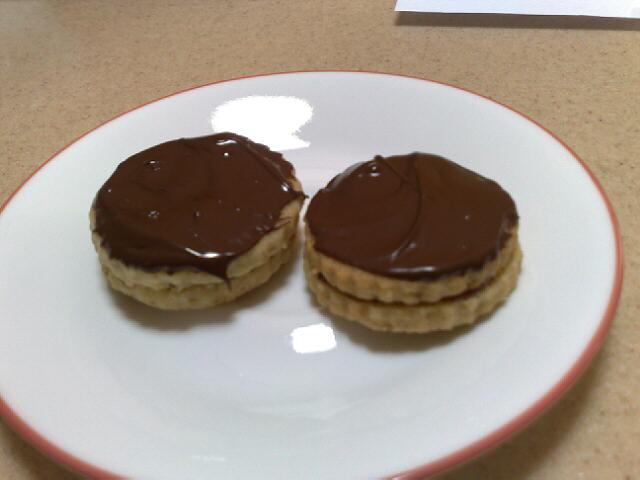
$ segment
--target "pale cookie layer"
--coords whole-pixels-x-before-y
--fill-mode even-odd
[[[333,314],[362,324],[374,330],[383,331],[411,333],[424,333],[437,330],[448,330],[458,326],[472,323],[482,316],[491,312],[504,301],[516,286],[522,259],[522,252],[517,244],[514,253],[503,270],[484,286],[467,294],[433,303],[410,305],[361,300],[340,291],[321,278],[320,271],[305,258],[305,274],[310,288],[313,292],[319,304]]]
[[[103,263],[103,271],[111,287],[147,305],[166,310],[179,310],[196,309],[208,307],[231,301],[263,284],[285,263],[290,259],[295,248],[293,239],[286,247],[269,258],[266,262],[244,275],[230,279],[229,284],[225,283],[196,284],[179,289],[169,285],[162,289],[146,287],[142,285],[127,285],[107,267]]]
[[[413,281],[387,277],[369,272],[337,260],[319,252],[314,247],[314,238],[307,225],[305,227],[305,255],[309,264],[320,272],[329,284],[341,291],[358,298],[366,300],[375,300],[387,303],[400,303],[411,305],[436,302],[444,298],[455,296],[478,287],[486,283],[507,265],[518,245],[518,233],[517,226],[511,231],[508,239],[498,254],[496,258],[486,263],[481,269],[469,271],[465,273],[446,276],[435,280],[419,281]]]

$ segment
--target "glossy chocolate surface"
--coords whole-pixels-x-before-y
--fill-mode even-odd
[[[343,262],[373,273],[408,280],[427,280],[480,268],[488,261],[495,258],[519,218],[511,196],[495,182],[439,156],[421,153],[414,154],[384,158],[379,156],[370,161],[354,165],[336,177],[311,200],[306,216],[308,226],[315,239],[315,247],[318,251]]]
[[[293,189],[288,180],[293,176],[293,168],[280,154],[236,134],[222,133],[203,137],[170,141],[137,153],[121,163],[99,191],[95,200],[96,230],[103,240],[103,245],[111,255],[127,264],[150,270],[175,270],[189,268],[205,271],[225,279],[228,263],[251,248],[267,233],[274,229],[283,207],[303,194]]]

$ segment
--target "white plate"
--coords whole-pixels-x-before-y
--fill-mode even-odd
[[[347,72],[303,72],[239,79],[192,89],[145,105],[108,122],[62,150],[19,190],[0,215],[0,393],[3,418],[40,449],[72,468],[94,477],[114,475],[138,478],[367,478],[404,473],[407,478],[435,473],[486,450],[536,417],[568,388],[595,353],[611,321],[619,297],[621,274],[620,240],[613,213],[600,187],[576,156],[555,137],[525,117],[486,98],[447,85],[394,75]],[[520,235],[525,258],[519,286],[506,304],[489,319],[472,328],[428,336],[399,336],[374,333],[318,311],[305,287],[299,259],[261,289],[228,306],[194,313],[164,313],[142,306],[107,289],[90,242],[87,213],[94,194],[120,161],[137,151],[169,139],[210,134],[213,129],[233,129],[280,149],[294,165],[309,196],[345,167],[378,154],[399,154],[419,150],[441,154],[501,183],[515,198],[521,217]]]

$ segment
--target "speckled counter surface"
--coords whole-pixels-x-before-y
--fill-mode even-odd
[[[85,2],[5,1],[0,3],[0,201],[4,201],[38,165],[76,137],[117,114],[145,102],[191,86],[244,75],[287,70],[322,69],[374,70],[408,74],[456,84],[513,106],[554,131],[583,158],[603,184],[620,218],[625,252],[625,280],[619,310],[607,340],[595,361],[567,396],[522,433],[486,455],[443,476],[448,479],[640,479],[640,302],[638,265],[640,258],[640,206],[640,21],[572,18],[395,14],[392,1],[353,0],[349,1],[285,0]],[[0,422],[0,479],[77,479],[39,454]]]

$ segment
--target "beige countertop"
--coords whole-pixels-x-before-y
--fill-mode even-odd
[[[38,165],[78,136],[115,115],[147,101],[196,85],[239,76],[276,71],[315,69],[373,70],[408,74],[456,84],[515,107],[554,131],[583,158],[604,186],[619,216],[625,250],[625,282],[618,313],[602,350],[584,376],[561,401],[522,433],[484,456],[444,476],[448,479],[640,479],[640,309],[639,277],[640,243],[633,241],[640,232],[640,212],[637,193],[640,183],[640,21],[572,18],[395,14],[392,1],[352,0],[348,2],[307,0],[163,1],[4,1],[0,2],[0,201],[4,201]],[[77,479],[35,451],[0,422],[0,479]]]

